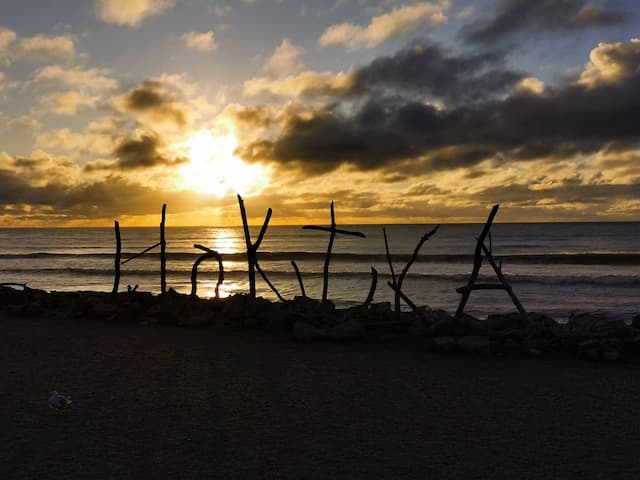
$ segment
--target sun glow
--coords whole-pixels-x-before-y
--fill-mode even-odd
[[[179,147],[183,151],[190,161],[180,169],[181,179],[181,187],[204,193],[212,193],[218,197],[222,197],[229,193],[237,193],[249,195],[260,193],[268,184],[268,173],[263,166],[256,164],[247,164],[233,154],[239,143],[232,134],[214,135],[208,130],[203,130],[198,132]]]

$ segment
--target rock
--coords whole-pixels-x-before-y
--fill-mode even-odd
[[[574,312],[569,317],[568,325],[570,330],[575,333],[586,336],[611,337],[630,337],[635,335],[635,329],[625,324],[623,320],[609,316],[602,312]]]
[[[356,339],[362,338],[366,336],[366,330],[362,322],[356,319],[352,319],[334,326],[329,329],[327,333],[330,338],[339,340]]]
[[[324,330],[305,322],[293,322],[293,337],[298,340],[314,340],[327,338],[327,334]]]
[[[492,314],[487,316],[486,324],[489,329],[493,331],[498,331],[519,329],[528,324],[522,318],[519,313],[515,312],[515,313]]]
[[[457,345],[459,349],[467,353],[475,354],[485,356],[490,356],[492,352],[491,343],[490,339],[485,336],[472,335],[468,335],[461,338],[457,341]]]
[[[456,322],[463,328],[466,335],[486,335],[488,332],[487,323],[472,316],[465,313],[463,313],[455,317]]]

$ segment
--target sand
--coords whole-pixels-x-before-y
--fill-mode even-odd
[[[17,319],[0,319],[0,478],[530,478],[640,478],[640,360],[619,364],[594,363],[561,354],[529,359],[522,356],[482,358],[428,353],[418,344],[405,341],[374,341],[351,343],[297,343],[280,334],[224,329],[194,329],[171,327]],[[73,397],[73,406],[60,413],[47,406],[48,392],[54,388]]]

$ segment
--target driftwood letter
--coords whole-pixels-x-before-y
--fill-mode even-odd
[[[330,259],[336,234],[340,234],[352,236],[356,236],[362,238],[366,238],[366,235],[360,232],[337,229],[336,226],[334,208],[334,203],[332,200],[330,209],[331,211],[331,227],[325,227],[312,225],[302,226],[303,229],[324,231],[330,233],[327,251],[323,271],[323,283],[322,302],[327,302],[329,268]]]
[[[259,265],[257,257],[257,252],[266,232],[272,213],[272,208],[268,209],[265,220],[255,243],[252,244],[251,239],[244,202],[241,196],[237,194],[242,220],[247,250],[248,270],[250,289],[250,297],[256,299],[255,269],[256,269],[271,289],[276,295],[280,301],[284,301],[284,299],[275,287],[269,280],[264,272]]]

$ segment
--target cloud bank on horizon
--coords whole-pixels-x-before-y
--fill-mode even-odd
[[[42,6],[35,17],[28,1],[8,0],[0,8],[0,31],[0,225],[45,225],[106,224],[118,216],[133,224],[155,224],[159,204],[169,202],[174,224],[238,223],[234,190],[250,196],[256,219],[267,206],[274,207],[275,221],[299,223],[324,219],[330,199],[338,203],[342,222],[383,222],[482,221],[489,204],[503,203],[503,221],[639,220],[640,210],[640,40],[637,36],[640,6],[633,0],[429,0],[341,0],[303,5],[292,0],[194,1],[166,0],[100,0]]]

